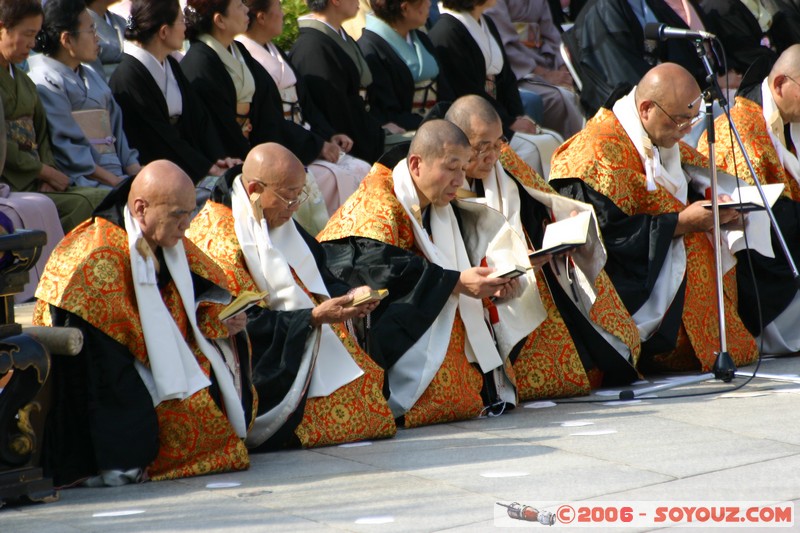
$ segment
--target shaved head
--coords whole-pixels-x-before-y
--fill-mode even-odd
[[[306,180],[306,169],[300,160],[288,149],[278,143],[265,143],[255,147],[248,153],[242,169],[242,183],[249,196],[258,198],[257,202],[261,209],[269,227],[274,229],[288,222],[307,195],[305,188]],[[300,198],[300,202],[295,203]]]
[[[768,77],[769,88],[784,123],[795,123],[800,122],[800,78],[800,44],[795,44],[786,49],[780,56],[774,65]]]
[[[139,223],[145,238],[154,250],[158,247],[173,247],[183,236],[189,225],[191,215],[196,205],[194,184],[186,173],[178,166],[168,160],[158,160],[145,165],[132,182],[128,198],[128,208],[133,216]]]
[[[464,170],[469,160],[471,150],[469,141],[463,131],[453,124],[444,120],[434,120],[425,123],[419,128],[412,142],[406,162],[419,197],[419,207],[423,209],[429,205],[445,206],[456,197],[456,193],[464,179]]]
[[[692,75],[683,67],[674,63],[664,63],[654,67],[643,76],[635,91],[635,102],[642,126],[655,146],[671,148],[681,140],[690,131],[694,121],[702,111],[699,98],[701,94],[699,86]]]
[[[768,78],[771,85],[777,76],[782,75],[796,78],[800,72],[800,44],[794,44],[786,49],[779,57],[773,66]]]
[[[282,145],[275,143],[265,143],[255,147],[248,153],[243,166],[242,173],[246,181],[253,179],[269,185],[279,186],[289,176],[305,175],[305,168],[301,161],[290,151]]]
[[[447,147],[470,147],[469,139],[461,129],[452,123],[445,120],[433,120],[423,123],[416,133],[411,143],[409,150],[409,155],[417,155],[426,160],[431,159],[439,158],[443,156]]]
[[[490,102],[481,96],[475,95],[467,95],[457,99],[450,107],[445,116],[445,120],[451,122],[457,126],[470,138],[474,135],[474,123],[477,122],[483,125],[492,125],[501,121],[500,116]]]
[[[654,100],[663,105],[677,100],[679,96],[689,93],[696,97],[700,92],[700,88],[691,73],[683,67],[674,63],[664,63],[654,67],[643,76],[636,89],[636,101],[649,100]]]

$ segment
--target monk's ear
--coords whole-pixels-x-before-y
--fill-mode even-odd
[[[248,197],[252,197],[254,194],[256,195],[260,194],[263,186],[256,182],[252,181],[246,181],[246,190]]]
[[[147,206],[147,202],[141,198],[135,198],[132,205],[132,216],[138,220],[143,220],[144,216],[144,212]]]
[[[643,100],[638,103],[638,109],[639,115],[642,120],[647,120],[654,107],[653,102],[649,100]]]
[[[782,88],[784,84],[787,80],[787,76],[782,74],[778,74],[772,81],[772,88],[773,92],[779,96],[783,96],[782,93]]]
[[[414,177],[418,177],[420,173],[420,168],[422,161],[421,155],[416,154],[409,154],[407,158],[407,162],[410,174]]]

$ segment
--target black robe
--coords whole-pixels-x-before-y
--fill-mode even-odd
[[[382,123],[393,122],[407,130],[416,130],[423,120],[422,116],[412,111],[415,86],[412,75],[404,61],[384,38],[365,28],[358,43],[373,75],[373,82],[368,89],[367,96],[371,112]],[[445,76],[440,72],[435,81],[437,88],[436,100],[440,102],[453,102],[454,95]],[[432,56],[436,58],[434,47],[427,35],[422,32],[414,31],[422,44]]]
[[[771,42],[779,54],[791,45],[800,43],[800,0],[773,0],[780,10],[773,17],[773,21],[768,33]]]
[[[774,61],[777,57],[776,53],[770,49],[761,45],[763,33],[757,19],[753,15],[746,6],[739,1],[723,0],[700,0],[700,6],[709,24],[706,30],[715,34],[722,43],[727,55],[729,68],[744,74],[753,63],[760,58],[764,57],[768,60]]]
[[[671,39],[661,42],[645,41],[643,27],[626,0],[596,0],[582,9],[572,28],[562,35],[583,86],[580,95],[581,103],[589,116],[594,115],[607,101],[617,87],[636,85],[645,73],[657,63],[674,62],[683,66],[694,76],[701,88],[706,87],[706,73],[691,41],[682,39]],[[658,21],[672,27],[688,29],[686,23],[662,0],[646,0]],[[707,28],[710,22],[705,16],[695,0],[690,0]],[[723,73],[717,67],[717,74]]]
[[[303,79],[295,73],[296,80],[295,87],[299,104],[303,118],[311,127],[312,131],[324,139],[330,141],[331,137],[337,133],[335,129],[329,123],[325,115],[316,105],[310,95]],[[286,53],[282,50],[278,48],[278,52],[285,61],[287,68],[294,70]]]
[[[330,125],[336,132],[348,135],[354,141],[350,155],[373,164],[383,154],[385,134],[381,122],[368,113],[365,103],[359,93],[361,86],[360,77],[357,67],[346,53],[330,37],[318,30],[310,28],[300,28],[298,37],[289,54],[294,70],[303,81],[310,97],[316,106],[324,115]]]
[[[135,58],[123,53],[122,60],[109,81],[113,94],[123,113],[123,126],[130,144],[140,152],[139,161],[144,165],[154,160],[167,159],[179,166],[197,183],[207,175],[210,168],[217,160],[226,156],[222,143],[211,123],[206,109],[195,93],[175,59],[167,57],[181,92],[183,111],[176,125],[171,123],[165,98],[145,66]]]
[[[355,285],[366,284],[373,288],[387,288],[390,294],[370,316],[370,328],[366,333],[365,348],[374,361],[387,371],[416,343],[435,321],[459,280],[461,272],[445,269],[429,261],[412,250],[406,250],[374,239],[362,237],[350,237],[322,243],[328,255],[328,265],[335,274]],[[492,371],[483,375],[482,397],[485,405],[494,405],[498,399]],[[513,361],[524,343],[524,339],[508,355]],[[461,230],[461,217],[458,208],[453,205],[458,224]],[[429,218],[423,213],[423,225],[430,231]]]
[[[234,41],[255,81],[255,92],[249,113],[252,130],[247,138],[243,135],[241,127],[236,120],[236,98],[235,87],[221,60],[214,50],[201,41],[194,41],[181,63],[186,76],[211,113],[213,126],[218,129],[229,155],[244,159],[252,146],[267,142],[276,142],[286,147],[306,165],[318,158],[324,141],[321,137],[284,118],[280,94],[274,81],[262,66],[255,61],[243,45]]]
[[[594,208],[608,254],[605,270],[629,313],[633,316],[649,298],[655,286],[658,276],[662,269],[678,222],[678,213],[668,213],[657,215],[639,214],[628,216],[608,198],[577,178],[567,178],[550,181],[551,185],[562,195],[591,204]],[[642,362],[649,356],[671,351],[676,345],[678,332],[682,321],[686,278],[679,289],[658,330],[646,341],[642,343]],[[689,198],[693,201],[700,198]]]
[[[146,468],[156,458],[159,448],[159,424],[153,400],[134,366],[135,358],[128,348],[76,315],[51,305],[50,310],[52,325],[79,328],[83,337],[83,347],[76,356],[54,358],[50,379],[53,397],[52,406],[47,416],[42,451],[42,463],[45,475],[53,478],[56,486],[67,485],[97,474],[100,470]],[[131,181],[128,180],[109,194],[93,214],[124,228],[123,210]],[[242,399],[246,425],[250,422],[253,400],[250,387],[250,358],[246,333],[236,335],[236,344],[242,375]],[[221,290],[209,281],[191,272],[196,301],[200,301],[204,292]],[[220,411],[225,412],[217,380],[211,371],[209,392]],[[158,285],[161,289],[171,281],[169,270],[163,267],[158,274]],[[163,264],[163,253],[159,250],[159,260]]]
[[[510,127],[517,117],[524,114],[522,103],[517,86],[517,82],[502,44],[502,40],[494,23],[489,16],[484,16],[487,26],[502,50],[503,58],[503,66],[501,72],[495,77],[496,99],[485,91],[486,71],[486,64],[480,48],[464,25],[450,14],[443,14],[430,32],[430,38],[436,49],[441,74],[448,80],[456,98],[470,94],[480,95],[490,101],[501,118],[505,134],[509,139],[514,135]]]

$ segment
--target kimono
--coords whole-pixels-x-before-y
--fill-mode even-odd
[[[268,72],[280,94],[280,104],[285,120],[292,122],[328,141],[336,132],[308,95],[305,85],[297,77],[288,59],[281,50],[271,43],[263,45],[245,36],[240,36],[236,39],[248,50],[254,59]],[[326,209],[322,218],[323,223],[312,231],[308,227],[314,223],[303,221],[304,227],[313,233],[320,231],[329,217],[356,189],[369,170],[369,164],[348,154],[343,153],[335,163],[318,158],[309,164],[309,171],[313,176],[324,200]],[[273,104],[278,106],[278,100],[273,97]]]
[[[130,142],[140,152],[140,161],[143,165],[158,159],[167,159],[179,166],[197,183],[205,177],[213,164],[227,155],[216,129],[212,126],[206,109],[195,93],[176,60],[168,55],[166,60],[176,80],[182,109],[180,114],[172,116],[162,89],[157,81],[140,60],[126,53],[108,83],[123,114],[123,126]]]
[[[531,334],[515,360],[514,367],[521,398],[526,399],[571,395],[588,392],[590,387],[628,384],[638,378],[634,367],[640,354],[640,342],[637,328],[603,268],[606,257],[601,237],[596,230],[590,230],[587,243],[567,256],[556,256],[535,274],[541,301],[549,317]],[[536,174],[506,145],[492,173],[483,180],[474,180],[473,189],[489,206],[504,214],[513,228],[526,239],[533,249],[540,249],[546,225],[550,222],[570,217],[573,212],[591,211],[591,206],[560,196]],[[592,211],[592,227],[596,224]]]
[[[452,102],[455,97],[446,78],[439,70],[435,49],[427,35],[419,30],[409,32],[413,47],[384,22],[373,15],[367,15],[367,26],[358,42],[373,75],[373,84],[367,89],[367,97],[371,111],[382,123],[393,122],[408,130],[418,129],[426,112],[439,101]]]
[[[46,115],[34,84],[27,75],[15,66],[11,66],[9,70],[0,70],[0,93],[5,113],[7,149],[6,162],[1,179],[10,186],[12,192],[38,192],[40,183],[39,178],[43,164],[56,166],[49,138]],[[90,217],[93,210],[100,203],[107,193],[104,189],[70,186],[65,192],[44,192],[56,205],[64,232],[68,232],[84,220]]]
[[[348,135],[354,142],[350,155],[373,164],[383,153],[386,134],[382,128],[382,123],[369,113],[361,93],[372,83],[372,77],[363,55],[357,64],[349,54],[360,54],[357,43],[349,36],[340,43],[333,37],[316,26],[313,20],[300,20],[299,35],[290,52],[289,57],[294,70],[303,81],[314,104],[325,116],[327,121],[336,132]]]
[[[520,295],[496,304],[487,300],[470,302],[452,293],[462,271],[485,260],[488,265],[523,264],[527,259],[526,246],[497,211],[469,202],[452,202],[445,206],[429,207],[428,213],[409,214],[413,200],[411,189],[403,184],[410,181],[404,158],[393,170],[377,163],[356,192],[331,219],[319,238],[328,253],[331,270],[345,279],[356,279],[373,287],[387,288],[390,294],[372,315],[367,350],[387,371],[390,392],[389,403],[396,416],[403,415],[406,427],[472,418],[486,409],[516,404],[517,383],[512,362],[530,334],[546,318],[546,311],[538,301],[534,286],[525,274]],[[485,308],[476,322],[470,304]],[[484,334],[494,334],[495,345],[482,339]],[[575,394],[577,386],[568,383],[566,389]],[[570,361],[581,371],[579,359]]]
[[[57,167],[71,179],[72,184],[84,187],[109,187],[88,176],[99,166],[119,177],[125,176],[127,167],[138,163],[138,152],[129,146],[122,122],[123,116],[107,84],[92,67],[80,65],[76,72],[60,61],[39,53],[29,59],[29,76],[36,83],[39,96],[47,115],[51,143]],[[96,111],[83,119],[76,118],[75,112]],[[87,120],[95,123],[87,125]]]

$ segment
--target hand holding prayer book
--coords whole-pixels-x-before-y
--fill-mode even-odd
[[[507,267],[503,266],[499,267],[492,273],[488,274],[487,278],[504,278],[513,279],[520,276],[524,275],[531,267],[516,265]]]
[[[222,321],[226,320],[231,317],[245,311],[254,305],[263,300],[268,296],[268,291],[254,292],[256,291],[244,291],[219,313],[219,319]]]
[[[720,209],[735,209],[743,213],[765,209],[761,196],[755,186],[743,186],[736,189],[731,195],[732,201],[718,203]],[[786,185],[778,183],[779,184],[767,184],[761,185],[770,207],[772,207],[780,196]],[[711,209],[712,203],[702,204],[707,209]]]
[[[379,301],[387,297],[389,293],[388,289],[372,289],[370,290],[357,291],[348,307],[354,307],[368,303]]]
[[[545,255],[559,255],[586,244],[588,240],[592,219],[590,211],[583,211],[573,216],[551,223],[546,226],[541,249],[535,251],[528,255],[530,259]]]

